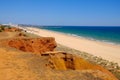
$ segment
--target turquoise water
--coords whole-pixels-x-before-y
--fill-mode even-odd
[[[90,27],[84,26],[44,26],[46,27],[41,27],[48,30],[50,30],[60,32],[74,36],[78,37],[82,37],[94,40],[104,41],[105,42],[117,44],[120,44],[120,27],[116,27],[112,26],[114,27],[107,27],[109,26],[105,27],[101,26],[103,27],[98,26],[100,27],[96,26],[97,27],[93,26],[95,27],[89,26]]]

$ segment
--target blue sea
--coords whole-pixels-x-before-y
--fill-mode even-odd
[[[77,37],[81,37],[93,40],[101,41],[114,44],[119,44],[120,46],[120,27],[110,26],[105,26],[107,27],[101,26],[45,26],[41,28],[49,30],[54,31],[55,31],[67,34],[73,36]]]

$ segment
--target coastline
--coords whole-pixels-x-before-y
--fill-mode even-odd
[[[97,27],[94,28],[92,27],[86,27],[85,26],[85,30],[84,29],[82,33],[82,30],[84,27],[80,26],[79,28],[75,27],[75,30],[72,31],[73,28],[74,30],[73,26],[72,28],[70,27],[66,28],[66,27],[54,29],[54,27],[50,28],[52,27],[48,28],[45,28],[47,27],[41,29],[49,30],[54,32],[61,33],[63,34],[72,36],[80,38],[84,38],[89,40],[98,41],[96,42],[101,42],[109,44],[116,45],[120,46],[120,40],[119,42],[120,38],[119,39],[118,35],[115,34],[118,34],[120,34],[116,32],[114,35],[111,34],[111,33],[106,33],[101,31],[102,27],[103,26],[96,28],[98,29],[94,31],[95,28]],[[94,32],[96,32],[98,30],[100,29],[101,30],[97,32],[101,33],[104,33],[102,34],[97,34],[99,33],[94,33],[95,34],[93,37],[93,33],[91,33],[91,32]],[[108,27],[106,28],[105,26],[105,28],[106,32],[108,32],[109,28],[112,29],[110,28],[112,27]],[[89,31],[90,28],[92,30],[93,29],[93,31],[90,31],[90,32],[90,33],[89,33]],[[103,34],[105,34],[105,35],[108,34],[107,35],[106,38]],[[92,35],[91,36],[87,34],[91,34]],[[112,31],[115,32],[114,30]],[[87,30],[87,29],[88,28],[88,31]],[[113,38],[112,36],[113,36],[114,36]],[[112,28],[114,29],[113,27]],[[85,33],[85,31],[86,30],[86,31]],[[88,32],[88,33],[87,32],[86,34],[87,31]],[[83,35],[84,34],[86,35]],[[116,38],[115,36],[116,35]],[[105,37],[102,37],[103,36]]]
[[[104,40],[100,40],[89,37],[77,36],[79,35],[74,34],[64,33],[55,31],[42,28],[42,30],[51,31],[56,33],[65,35],[74,37],[79,39],[83,39],[93,41],[103,44],[111,46],[119,46],[120,48],[120,43],[116,43],[109,41]],[[38,29],[40,29],[39,27]]]
[[[120,50],[119,51],[120,47],[119,45],[117,45],[107,44],[107,43],[95,41],[82,38],[72,36],[63,34],[58,32],[51,31],[37,28],[26,27],[26,29],[25,29],[27,32],[35,34],[40,36],[47,37],[55,37],[57,43],[58,43],[67,47],[69,47],[80,51],[85,52],[98,57],[102,57],[103,59],[117,63],[120,65],[120,54],[119,56]]]

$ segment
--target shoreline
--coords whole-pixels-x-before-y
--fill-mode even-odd
[[[120,49],[119,51],[120,47],[119,45],[109,44],[108,44],[104,42],[102,42],[90,40],[83,38],[76,37],[69,35],[67,35],[63,33],[52,31],[47,30],[43,29],[36,28],[30,27],[26,27],[26,29],[25,30],[30,33],[36,34],[37,35],[45,37],[55,37],[57,43],[58,43],[67,47],[69,47],[75,49],[79,51],[85,52],[95,56],[100,57],[111,62],[118,63],[120,66],[120,54],[119,56],[120,51]]]
[[[111,46],[119,46],[120,48],[120,44],[115,43],[111,42],[108,42],[103,40],[99,40],[91,38],[84,37],[75,35],[74,34],[72,35],[73,34],[68,34],[60,32],[50,30],[44,29],[41,30],[51,31],[56,33],[65,35],[74,37],[79,39],[83,39],[93,41],[103,44],[105,44]],[[39,28],[38,27],[38,29],[39,29]]]
[[[50,31],[61,34],[71,36],[82,39],[85,39],[98,42],[107,44],[110,45],[108,44],[115,46],[113,45],[117,46],[120,46],[120,43],[117,43],[109,41],[96,39],[89,37],[79,36],[75,34],[71,34],[62,32],[55,31],[42,28],[38,28],[38,29],[47,30],[45,31]]]
[[[102,44],[116,47],[116,46],[120,47],[120,44],[118,43],[108,42],[103,40],[99,40],[91,38],[84,37],[75,35],[73,34],[74,35],[70,34],[64,33],[50,30],[41,28],[33,27],[25,27],[28,28],[34,28],[42,30],[49,31],[51,32],[60,34],[72,37],[85,40],[94,41],[94,42]],[[24,29],[33,34],[34,34],[34,33],[31,29],[30,32],[28,29]],[[35,32],[39,32],[37,31],[36,31]],[[23,29],[23,28],[22,27],[22,29]],[[37,34],[37,35],[38,35],[39,34]],[[36,34],[36,33],[35,33],[35,34]]]

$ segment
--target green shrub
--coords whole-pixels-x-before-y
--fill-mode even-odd
[[[6,28],[2,26],[1,29],[2,30],[4,30]]]
[[[6,29],[4,28],[8,26],[2,25],[0,27],[1,31],[2,30]]]
[[[1,32],[2,32],[1,28],[0,31]]]
[[[11,27],[8,27],[8,29],[11,29]]]

